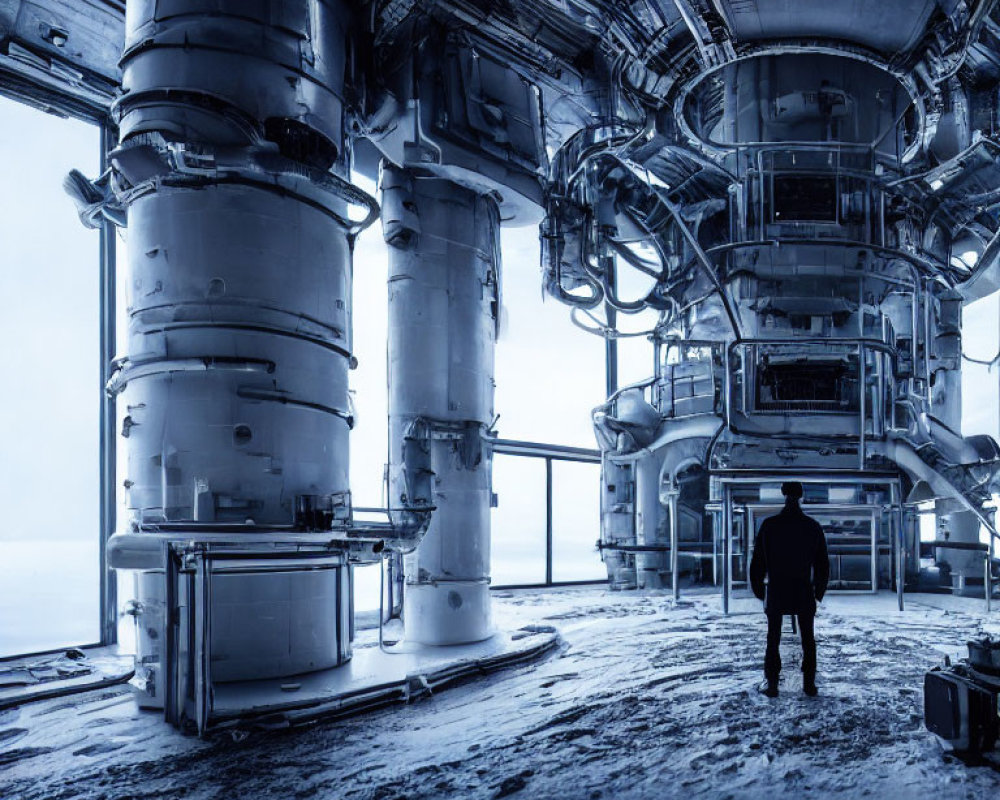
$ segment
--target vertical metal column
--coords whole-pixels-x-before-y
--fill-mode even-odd
[[[870,513],[870,569],[871,593],[876,595],[878,591],[878,571],[879,549],[879,541],[877,520],[878,508],[872,507]]]
[[[414,424],[428,425],[432,433],[431,453],[436,509],[422,544],[405,558],[404,625],[407,640],[440,646],[482,640],[492,634],[489,591],[491,456],[483,436],[492,419],[494,348],[499,307],[499,208],[494,198],[448,181],[384,165],[382,174],[383,230],[390,251],[388,364],[390,435],[390,507],[404,504],[402,446],[404,434]]]
[[[618,375],[618,352],[617,339],[607,335],[605,341],[606,395],[609,399],[618,389],[619,384]],[[617,311],[607,302],[605,308],[606,319],[608,327],[614,329],[617,323]],[[609,267],[608,285],[613,292],[616,287],[616,272],[613,265]]]
[[[100,227],[100,359],[100,390],[101,404],[99,430],[100,448],[99,452],[100,490],[99,508],[101,585],[100,590],[101,630],[101,643],[107,645],[117,642],[117,575],[109,566],[107,556],[107,542],[114,532],[116,501],[116,457],[115,400],[104,390],[111,375],[111,365],[115,356],[116,338],[116,229],[110,221],[104,220]],[[106,123],[100,127],[100,172],[104,174],[108,164],[108,153],[117,143],[117,132]]]
[[[679,555],[678,551],[679,545],[678,494],[677,488],[672,486],[668,493],[668,507],[670,531],[670,543],[671,547],[670,560],[670,565],[672,585],[672,595],[675,600],[679,599]]]
[[[863,345],[859,344],[857,349],[859,369],[859,441],[858,445],[859,459],[858,469],[864,471],[866,463],[866,431],[865,426],[867,413],[866,360],[866,351]],[[860,313],[859,318],[864,316]]]
[[[987,582],[987,612],[991,611],[993,586],[992,568],[995,552],[995,544],[994,539],[991,535],[988,543],[986,576]],[[994,518],[995,520],[995,511]]]
[[[728,483],[723,483],[722,504],[721,508],[723,549],[722,580],[722,605],[724,614],[728,614],[731,590],[730,584],[731,580],[731,557],[733,516],[732,501],[732,486]]]
[[[984,589],[987,614],[991,611],[992,593],[991,569],[992,549],[990,545],[985,553],[984,574]]]
[[[553,495],[552,478],[553,474],[551,458],[545,458],[546,474],[546,572],[545,583],[550,586],[553,581]]]
[[[902,503],[901,490],[899,484],[894,482],[890,487],[891,524],[895,534],[893,538],[896,570],[896,587],[899,612],[904,610],[904,597],[906,566],[906,527],[908,516],[905,511]]]
[[[994,537],[989,533],[986,551],[984,554],[985,561],[984,568],[984,588],[986,604],[986,611],[990,614],[992,607],[992,593],[993,589],[992,566],[994,551]],[[991,524],[995,529],[996,523],[996,509],[987,512]]]

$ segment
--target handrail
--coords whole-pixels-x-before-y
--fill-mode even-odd
[[[907,438],[897,433],[889,432],[884,442],[872,442],[871,446],[877,450],[881,450],[907,472],[920,473],[920,478],[927,481],[933,489],[940,490],[958,501],[979,520],[980,524],[988,531],[992,539],[1000,541],[1000,533],[979,506],[967,497],[964,492],[945,475],[935,469],[921,458],[918,451]]]
[[[497,438],[484,439],[489,445],[494,453],[505,455],[513,455],[534,457],[551,458],[556,460],[579,461],[594,463],[600,463],[602,453],[598,450],[580,447]]]
[[[729,343],[729,349],[733,350],[737,346],[762,344],[769,345],[777,345],[800,346],[804,344],[820,344],[828,346],[835,346],[839,344],[860,345],[867,348],[879,350],[891,355],[895,354],[896,350],[881,340],[862,337],[828,338],[817,337],[804,337],[800,338],[787,338],[783,339],[771,338],[749,338]]]

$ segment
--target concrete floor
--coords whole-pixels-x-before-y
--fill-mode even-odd
[[[73,697],[43,701],[0,713],[0,797],[9,800],[164,798],[501,798],[771,798],[778,796],[920,798],[984,798],[1000,792],[1000,774],[985,767],[970,768],[947,755],[922,723],[922,674],[946,655],[961,656],[966,640],[981,630],[1000,632],[1000,610],[987,617],[981,600],[908,594],[906,612],[898,613],[894,595],[829,596],[818,614],[820,698],[801,695],[797,642],[787,635],[783,648],[782,696],[773,701],[757,694],[765,621],[755,600],[735,601],[731,616],[722,616],[717,595],[694,594],[677,604],[660,592],[610,593],[603,587],[498,592],[495,604],[497,620],[507,630],[531,622],[557,626],[564,646],[542,661],[467,682],[415,703],[297,730],[220,736],[204,741],[181,736],[153,713],[136,711],[125,686]]]

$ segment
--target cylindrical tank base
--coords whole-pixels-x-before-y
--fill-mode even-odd
[[[405,588],[406,613],[404,619],[406,640],[420,644],[447,645],[471,643],[489,638],[493,632],[488,582],[448,581],[435,584],[408,584]]]
[[[164,709],[167,696],[185,697],[191,679],[189,664],[196,655],[195,636],[205,635],[205,620],[211,621],[207,637],[210,677],[213,683],[280,678],[339,666],[350,660],[352,653],[352,570],[342,555],[288,561],[278,565],[263,553],[260,560],[218,561],[209,566],[208,615],[201,614],[198,585],[205,586],[205,578],[189,566],[177,571],[174,585],[169,588],[166,570],[137,570],[135,616],[137,644],[136,672],[137,702],[141,708]]]

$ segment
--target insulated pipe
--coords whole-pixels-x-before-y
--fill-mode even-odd
[[[240,547],[260,548],[263,563],[283,530],[328,530],[333,520],[349,518],[348,435],[352,420],[348,396],[351,338],[352,205],[374,206],[346,182],[342,119],[351,4],[346,0],[287,0],[262,4],[215,0],[176,0],[169,4],[129,0],[121,98],[115,107],[122,142],[112,154],[113,186],[128,215],[128,348],[113,386],[124,409],[122,478],[127,489],[128,527],[117,539],[183,529],[174,538],[208,549],[216,531],[237,529],[250,535]],[[350,658],[350,572],[346,551],[332,552],[324,569],[286,559],[280,568],[248,562],[239,568],[215,567],[209,608],[198,610],[211,624],[211,676],[217,681],[278,677],[335,666]],[[164,607],[171,593],[162,568],[140,571],[137,621],[141,632],[136,677],[147,686],[143,705],[162,706],[170,677],[167,621],[183,609]]]
[[[403,618],[406,640],[435,646],[479,641],[492,635],[489,593],[491,454],[483,438],[493,416],[494,352],[499,306],[499,208],[494,198],[440,178],[422,177],[411,171],[383,165],[381,184],[383,200],[383,232],[390,251],[388,368],[390,435],[390,495],[393,503],[403,502],[399,488],[403,467],[400,446],[403,431],[418,417],[431,428],[431,464],[434,476],[436,510],[421,545],[406,557]]]

